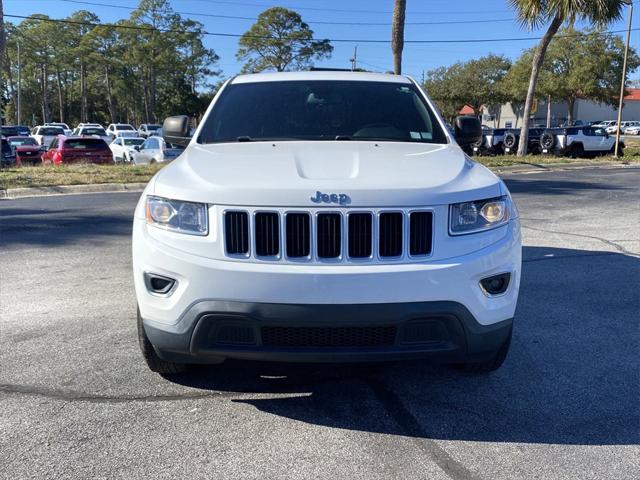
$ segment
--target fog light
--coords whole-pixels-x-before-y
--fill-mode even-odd
[[[504,273],[492,276],[482,279],[480,283],[481,288],[485,294],[491,296],[503,294],[507,289],[509,285],[511,274],[509,273]]]
[[[145,272],[144,277],[145,284],[149,292],[156,295],[168,295],[173,289],[177,282],[174,279],[167,277],[151,273]]]

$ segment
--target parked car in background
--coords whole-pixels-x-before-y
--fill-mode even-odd
[[[609,120],[607,121],[602,121],[598,123],[592,125],[592,127],[599,128],[603,128],[605,129],[613,125],[616,125],[618,121],[614,120]]]
[[[511,129],[505,133],[503,140],[503,150],[505,154],[514,154],[518,151],[521,135],[521,129]],[[545,129],[546,128],[530,128],[529,130],[527,146],[527,153],[532,154],[537,154],[541,153],[540,142],[540,138]]]
[[[627,128],[634,125],[637,122],[629,121],[623,121],[620,125],[620,131],[623,135],[624,134]],[[613,124],[606,128],[607,133],[612,134],[616,134],[618,130],[617,121]]]
[[[157,135],[157,131],[161,128],[161,125],[155,124],[143,124],[139,126],[138,132],[139,136],[143,138],[148,138],[148,137],[153,135]]]
[[[19,135],[19,127],[15,125],[2,125],[0,128],[0,134],[5,137]]]
[[[503,141],[507,129],[503,128],[491,128],[487,129],[483,129],[482,135],[482,139],[479,145],[474,145],[473,150],[474,154],[481,155],[494,155],[503,153]]]
[[[145,141],[145,139],[140,137],[136,138],[118,137],[109,144],[109,147],[113,153],[114,160],[116,163],[121,162],[127,162],[131,163],[133,157],[137,152],[135,148],[137,146],[141,146]]]
[[[145,140],[142,146],[136,148],[136,152],[132,158],[132,164],[149,164],[170,162],[179,156],[184,151],[184,147],[177,145],[168,144],[162,137],[151,136]]]
[[[640,135],[640,122],[636,122],[635,121],[636,125],[633,125],[626,128],[624,134],[627,135]]]
[[[106,133],[103,127],[97,126],[84,126],[76,128],[73,132],[73,136],[91,136],[100,138],[109,144],[112,140],[112,137]]]
[[[598,155],[604,155],[613,152],[615,143],[615,137],[608,134],[604,128],[598,127],[573,127],[569,128],[547,129],[542,135],[540,141],[542,149],[542,153],[549,153],[576,158],[585,158],[594,157]],[[623,156],[624,143],[620,142],[619,154]]]
[[[24,125],[18,125],[17,128],[17,135],[24,136],[29,136],[31,131],[31,130],[28,126]]]
[[[72,133],[72,131],[66,123],[61,123],[49,122],[44,124],[46,126],[57,126],[63,128],[65,136],[70,136]]]
[[[95,127],[104,128],[101,124],[97,123],[80,123],[76,126],[76,130],[77,128],[86,127]]]
[[[33,165],[41,163],[41,156],[42,150],[34,138],[30,136],[12,136],[7,138],[8,141],[15,154],[17,166],[26,165]]]
[[[4,167],[11,166],[15,163],[16,159],[15,158],[15,154],[8,141],[6,138],[2,137],[1,140],[0,165],[0,166]]]
[[[61,136],[54,139],[47,151],[42,154],[42,162],[45,164],[52,164],[57,165],[75,163],[90,163],[109,164],[113,163],[113,155],[106,142],[100,138],[88,137],[69,137]]]
[[[128,124],[110,124],[106,130],[107,134],[113,138],[120,137],[138,137],[138,133],[132,125]]]
[[[49,147],[52,141],[60,135],[64,135],[64,131],[63,128],[56,126],[37,126],[32,130],[32,135],[36,140],[38,144],[42,146]]]

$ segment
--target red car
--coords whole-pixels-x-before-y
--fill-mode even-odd
[[[14,150],[16,158],[16,166],[27,165],[35,165],[41,163],[41,147],[33,137],[27,136],[10,136],[7,140],[12,149]]]
[[[105,141],[99,138],[89,137],[71,137],[59,136],[52,141],[48,149],[42,155],[42,162],[45,164],[52,164],[57,165],[75,163],[91,163],[110,164],[114,163],[112,153]]]

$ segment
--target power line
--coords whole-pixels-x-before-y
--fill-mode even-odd
[[[378,14],[392,14],[392,10],[370,10],[344,9],[320,7],[287,7],[283,5],[281,7],[304,11],[336,12],[343,13],[355,13]],[[463,14],[473,14],[500,13],[504,12],[504,8],[503,10],[491,10],[469,11],[465,10],[461,11],[406,11],[407,15],[418,15],[423,14],[432,16],[433,15],[437,15],[454,14],[458,15]],[[269,8],[275,6],[272,4],[228,1],[222,0],[195,0],[202,2],[214,4],[218,4],[240,6],[248,6]]]
[[[405,25],[414,25],[418,26],[431,25],[477,24],[482,23],[491,23],[516,22],[514,18],[506,18],[502,19],[472,20],[437,21],[423,22],[405,22]],[[195,12],[177,11],[174,10],[173,13],[184,15],[197,17],[231,19],[256,21],[257,17],[238,16]],[[383,26],[387,27],[391,26],[391,22],[350,22],[328,21],[304,21],[308,24],[325,25],[375,26]],[[82,0],[60,0],[69,3],[122,9],[130,11],[136,11],[137,7],[101,3]]]
[[[150,27],[129,25],[107,24],[95,22],[85,22],[62,19],[56,19],[39,17],[5,14],[4,17],[26,19],[56,23],[70,24],[96,27],[100,26],[110,28],[144,31],[154,31],[162,33],[171,33],[215,36],[237,38],[243,37],[256,39],[271,40],[278,40],[273,37],[218,32],[200,31],[194,31],[171,29],[165,29]],[[460,44],[465,43],[495,43],[499,42],[528,41],[540,40],[543,37],[515,37],[511,38],[458,39],[440,40],[405,40],[404,44],[439,44],[456,43]],[[626,28],[623,30],[617,30],[601,32],[594,32],[559,35],[554,36],[554,38],[568,38],[592,35],[608,36],[613,34],[627,32]],[[367,43],[388,44],[392,40],[372,39],[341,39],[325,39],[331,42],[340,43]],[[640,28],[635,28],[630,31],[638,31]],[[302,40],[291,40],[291,42],[297,42]]]

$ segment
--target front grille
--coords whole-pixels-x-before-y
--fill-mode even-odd
[[[227,211],[225,215],[225,236],[227,253],[232,255],[239,254],[247,254],[249,251],[249,238],[248,217],[248,213],[243,211]]]
[[[412,210],[388,211],[381,210],[327,212],[320,209],[293,212],[275,208],[268,212],[247,208],[242,210],[232,209],[223,211],[225,250],[227,255],[273,261],[321,261],[344,262],[355,261],[366,262],[387,261],[394,262],[407,260],[411,257],[426,257],[432,254],[434,216],[431,210]]]
[[[426,255],[430,254],[432,246],[432,229],[433,221],[431,212],[413,212],[410,214],[409,243],[409,253],[413,256]]]
[[[372,214],[368,213],[354,213],[349,215],[348,232],[348,248],[349,256],[353,258],[366,258],[371,256],[372,252]]]
[[[279,218],[278,213],[270,212],[260,212],[255,214],[255,243],[256,255],[261,256],[275,256],[279,255],[280,249]]]
[[[268,347],[381,347],[394,345],[396,336],[396,326],[320,327],[284,327],[266,326],[261,328],[262,344]]]
[[[340,256],[341,252],[341,228],[342,216],[337,213],[319,213],[317,221],[317,247],[318,257],[323,258],[336,258]]]
[[[396,257],[402,255],[403,241],[403,226],[404,214],[397,212],[383,213],[380,215],[379,236],[379,251],[381,257]]]

